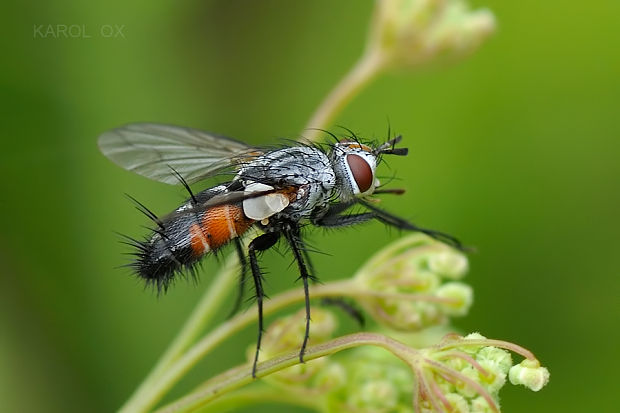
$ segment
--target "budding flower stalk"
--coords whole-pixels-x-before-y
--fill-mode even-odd
[[[405,336],[403,342],[375,333],[359,333],[334,339],[308,349],[307,356],[312,360],[315,349],[331,356],[322,358],[324,362],[314,374],[305,375],[305,380],[291,379],[291,375],[284,375],[290,368],[281,371],[277,379],[267,382],[283,391],[303,397],[312,397],[312,403],[318,412],[333,413],[344,411],[360,413],[383,412],[419,413],[426,412],[452,412],[477,413],[500,412],[499,392],[507,382],[508,374],[512,384],[523,384],[536,392],[548,382],[549,375],[530,352],[513,343],[488,339],[476,332],[464,337],[451,334],[445,336],[438,344],[419,349],[410,346]],[[513,366],[510,350],[526,358],[521,363]],[[277,330],[290,324],[296,316],[279,319]],[[334,355],[338,351],[353,347],[359,347],[350,351]],[[294,359],[294,352],[288,357]]]
[[[384,68],[412,68],[439,58],[447,57],[454,59],[468,54],[476,50],[495,30],[495,20],[493,14],[487,9],[470,11],[465,0],[378,0],[366,54],[380,60]]]
[[[467,258],[463,253],[421,234],[415,234],[404,238],[382,250],[360,269],[354,279],[359,295],[356,300],[378,321],[391,328],[407,331],[415,331],[434,325],[446,324],[449,317],[466,315],[473,302],[473,292],[470,286],[458,281],[452,281],[463,277],[468,269]]]
[[[305,139],[315,142],[319,137],[319,130],[328,128],[346,105],[364,86],[386,71],[393,70],[411,70],[439,60],[457,60],[474,52],[495,30],[495,17],[488,9],[470,10],[465,0],[377,0],[366,45],[365,51],[355,64],[316,110],[306,126]]]

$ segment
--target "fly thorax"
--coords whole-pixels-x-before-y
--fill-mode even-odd
[[[345,202],[352,199],[369,195],[373,193],[379,182],[375,175],[377,160],[377,156],[369,146],[355,142],[342,142],[333,146],[331,156],[332,166],[336,175],[337,180],[340,193],[340,199]]]
[[[311,216],[314,209],[328,203],[336,183],[336,177],[329,158],[321,149],[309,146],[295,146],[272,151],[244,166],[238,173],[236,179],[243,183],[246,193],[258,193],[278,188],[275,192],[280,192],[286,188],[295,188],[295,194],[289,193],[288,201],[274,194],[263,196],[244,200],[244,211],[248,217],[258,218],[279,215],[295,220]]]

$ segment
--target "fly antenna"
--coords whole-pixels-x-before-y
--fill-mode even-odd
[[[395,148],[395,145],[402,140],[402,135],[399,135],[394,138],[389,140],[377,148],[376,151],[377,154],[390,154],[400,156],[404,156],[408,154],[408,148]]]

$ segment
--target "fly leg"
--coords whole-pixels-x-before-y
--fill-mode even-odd
[[[310,218],[312,223],[317,226],[335,228],[349,226],[364,222],[376,218],[376,214],[372,213],[348,214],[343,214],[344,211],[354,205],[355,201],[353,202],[343,202],[330,205],[326,212],[319,217]]]
[[[239,282],[239,288],[237,297],[234,305],[230,313],[227,318],[230,318],[236,314],[240,307],[243,300],[246,279],[247,277],[247,269],[248,265],[245,254],[244,254],[241,242],[239,238],[235,238],[234,241],[236,250],[241,268],[241,272]]]
[[[307,345],[309,337],[310,319],[311,321],[310,312],[309,288],[308,281],[311,277],[309,273],[304,260],[303,243],[300,237],[299,226],[293,226],[284,231],[288,242],[294,255],[295,261],[297,262],[300,273],[300,278],[302,279],[304,288],[305,300],[306,319],[305,332],[303,342],[300,350],[299,357],[300,362],[304,362],[303,358]]]
[[[264,293],[262,285],[262,275],[257,261],[256,252],[266,250],[275,245],[279,238],[279,233],[275,232],[271,232],[259,236],[250,242],[248,249],[248,254],[250,263],[250,267],[254,281],[258,310],[258,333],[256,350],[252,370],[252,377],[256,379],[256,371],[263,330],[263,303]]]
[[[359,326],[363,328],[365,325],[365,320],[364,316],[359,309],[347,301],[342,297],[326,297],[321,300],[321,304],[326,305],[338,307],[357,322]]]
[[[423,233],[435,239],[462,251],[468,250],[457,238],[439,231],[423,228],[409,222],[401,218],[391,214],[361,199],[360,198],[357,202],[369,209],[376,219],[388,225],[401,229],[415,231]]]
[[[334,228],[350,226],[368,221],[377,218],[376,214],[372,213],[362,213],[358,214],[341,215],[339,214],[329,215],[325,216],[318,220],[313,221],[313,224],[318,226],[325,227]]]

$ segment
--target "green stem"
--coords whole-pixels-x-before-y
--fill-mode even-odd
[[[172,403],[157,410],[157,413],[168,413],[194,410],[208,403],[218,397],[254,381],[249,364],[244,364],[231,369],[209,380],[196,391],[191,393]],[[357,333],[334,339],[318,345],[308,347],[304,356],[305,362],[347,349],[367,345],[371,345],[381,347],[389,351],[410,365],[413,358],[417,355],[417,351],[395,340],[383,335],[374,333]],[[288,367],[299,364],[299,351],[291,353],[259,363],[257,367],[256,376],[263,377]]]
[[[223,396],[214,400],[207,405],[201,408],[200,413],[219,413],[223,411],[232,411],[241,407],[250,405],[253,406],[268,403],[277,403],[309,408],[313,410],[317,410],[319,404],[316,397],[309,397],[305,394],[292,391],[294,389],[288,389],[284,392],[282,389],[256,383],[256,384],[247,389],[241,389]]]
[[[247,311],[219,325],[190,348],[180,357],[158,378],[149,384],[148,394],[142,400],[141,411],[147,410],[155,405],[170,389],[181,378],[202,358],[225,340],[246,327],[256,319],[257,313]],[[447,300],[425,295],[409,294],[386,294],[360,289],[352,279],[347,279],[311,287],[310,294],[313,298],[374,296],[394,298],[411,299],[442,302]],[[266,302],[264,308],[264,317],[269,315],[292,304],[303,301],[305,296],[302,289],[292,289],[274,297]]]
[[[152,386],[172,364],[179,358],[182,353],[196,338],[212,319],[236,282],[235,274],[238,270],[238,258],[234,255],[230,255],[226,261],[225,265],[219,272],[188,319],[179,333],[158,361],[155,366],[119,411],[123,413],[147,411],[152,405]]]
[[[380,72],[383,66],[383,60],[380,54],[372,51],[367,51],[357,62],[345,76],[323,101],[314,113],[306,126],[304,133],[304,138],[311,141],[317,141],[321,131],[317,129],[325,129],[330,126],[336,117],[352,99],[356,95]]]
[[[500,348],[511,351],[522,356],[527,359],[532,360],[537,360],[534,354],[530,351],[516,344],[502,340],[488,339],[471,339],[463,338],[450,343],[443,344],[438,347],[442,350],[446,350],[459,348],[467,346],[490,346]]]
[[[157,403],[178,380],[202,358],[226,339],[247,326],[256,319],[257,313],[248,311],[240,314],[218,326],[190,348],[180,357],[170,364],[163,374],[148,383],[148,387],[140,397],[139,404],[133,403],[134,410],[124,410],[128,412],[140,412],[147,411]],[[304,300],[303,289],[294,289],[276,296],[265,303],[264,315],[267,316],[291,304]],[[350,280],[338,281],[314,287],[311,291],[311,295],[316,298],[334,296],[342,296],[344,292],[349,292],[355,290]]]

